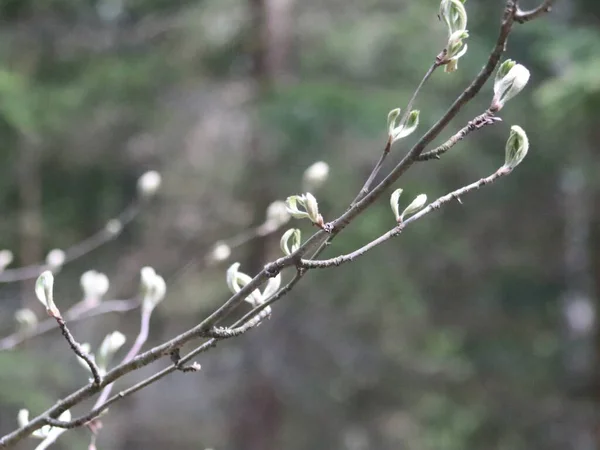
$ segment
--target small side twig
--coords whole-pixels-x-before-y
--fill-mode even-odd
[[[105,244],[115,239],[119,236],[121,231],[117,232],[112,232],[105,227],[91,236],[73,245],[65,250],[65,259],[63,265],[78,259]],[[50,268],[45,262],[31,265],[17,268],[4,270],[0,275],[0,283],[9,283],[37,278],[43,272]],[[134,220],[140,211],[140,203],[136,200],[124,209],[114,220],[119,223],[122,228]]]
[[[357,196],[353,201],[352,204],[353,205],[362,199],[369,191],[372,184],[382,168],[385,160],[390,153],[392,144],[391,137],[388,137],[388,140],[380,157],[374,168]],[[436,60],[430,67],[415,90],[411,98],[408,103],[399,123],[399,127],[405,125],[418,94],[426,82],[440,65]]]
[[[539,6],[535,8],[530,10],[524,11],[518,8],[515,16],[515,21],[522,24],[535,19],[540,16],[551,11],[552,9],[553,0],[544,0]]]
[[[86,362],[93,376],[94,384],[100,385],[102,381],[102,378],[100,374],[100,370],[96,364],[93,358],[84,350],[80,344],[76,342],[73,336],[69,330],[64,319],[58,315],[55,319],[63,335],[68,342],[71,348],[76,355]]]
[[[55,427],[71,429],[85,425],[97,418],[111,405],[117,401],[129,396],[134,393],[157,381],[167,375],[177,370],[183,365],[199,354],[204,352],[216,346],[218,340],[213,338],[205,342],[186,355],[179,360],[179,364],[173,364],[152,376],[139,382],[133,386],[114,395],[103,403],[95,407],[88,413],[78,418],[68,421],[61,421],[47,416],[42,419],[44,423]]]
[[[388,240],[401,234],[408,224],[417,220],[452,200],[456,200],[460,202],[460,198],[464,195],[473,191],[477,190],[486,185],[492,183],[501,177],[510,174],[511,170],[503,166],[493,174],[461,188],[439,198],[412,216],[400,223],[395,227],[362,247],[350,253],[325,260],[309,260],[303,259],[300,264],[306,269],[320,269],[338,266],[342,264],[350,262],[363,255],[373,248]]]
[[[140,330],[133,344],[128,352],[121,362],[121,364],[129,363],[140,351],[147,340],[149,335],[150,321],[152,310],[142,307],[140,326]],[[110,383],[103,389],[94,406],[94,408],[104,403],[111,393],[114,383]]]
[[[502,119],[493,115],[495,114],[488,109],[486,112],[476,117],[471,121],[457,133],[448,139],[446,142],[434,149],[423,153],[417,157],[416,161],[426,161],[434,159],[440,159],[440,157],[473,131],[482,129],[484,127],[501,121]]]
[[[171,360],[175,366],[177,371],[178,370],[185,373],[193,372],[197,372],[201,370],[201,367],[199,363],[195,362],[189,365],[184,365],[181,361],[180,349],[175,347],[170,353]]]

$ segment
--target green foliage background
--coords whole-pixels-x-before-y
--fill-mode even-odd
[[[597,339],[567,340],[561,302],[569,281],[564,268],[565,238],[561,181],[565,167],[577,165],[585,176],[589,209],[590,295],[595,298],[598,271],[597,152],[600,93],[600,43],[598,5],[594,0],[563,0],[548,17],[515,28],[506,55],[526,65],[533,72],[529,87],[502,110],[502,123],[475,133],[440,160],[416,166],[401,180],[405,200],[425,191],[431,199],[490,174],[503,163],[504,144],[513,123],[527,130],[531,143],[530,155],[510,177],[418,222],[395,240],[347,266],[311,274],[287,299],[276,305],[272,319],[244,338],[227,342],[202,359],[203,372],[194,376],[176,375],[110,409],[97,448],[334,449],[597,449],[577,445],[577,437],[597,427],[598,392],[595,374]],[[149,168],[161,171],[164,183],[159,197],[119,239],[65,267],[56,281],[61,306],[79,301],[78,277],[91,267],[109,274],[113,299],[135,295],[139,268],[150,264],[168,278],[169,295],[153,319],[152,340],[156,344],[196,323],[227,297],[223,267],[206,267],[202,259],[215,241],[233,236],[263,220],[264,205],[300,191],[303,170],[317,159],[329,163],[332,177],[316,195],[326,219],[343,212],[383,150],[386,112],[405,103],[447,37],[436,17],[438,1],[303,0],[295,2],[286,77],[258,81],[252,57],[259,44],[248,2],[233,0],[4,0],[0,6],[0,247],[14,250],[17,266],[37,262],[52,248],[66,248],[101,228],[133,198],[137,177]],[[19,408],[38,412],[83,383],[86,377],[56,332],[9,353],[0,353],[0,434],[14,429]],[[466,4],[469,15],[469,51],[454,74],[436,73],[417,100],[422,132],[432,125],[479,70],[495,40],[503,2],[472,0]],[[326,255],[351,251],[393,226],[393,217],[383,199],[333,243]],[[36,308],[30,283],[0,284],[0,328],[5,336],[14,330],[13,313],[21,306]],[[139,317],[134,312],[72,327],[80,340],[98,344],[105,334],[117,328],[134,338]],[[279,234],[238,248],[232,256],[251,274],[278,252]],[[447,138],[488,106],[493,91],[489,84],[442,135]],[[591,345],[589,374],[573,377],[564,356]],[[56,448],[83,448],[89,437],[84,429],[66,434]],[[396,145],[386,168],[401,157],[416,137],[412,136]],[[25,228],[26,214],[35,214],[39,230]],[[305,237],[312,231],[307,224],[299,223]]]

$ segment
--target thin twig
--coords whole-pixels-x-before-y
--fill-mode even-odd
[[[501,118],[495,117],[493,112],[487,110],[486,112],[476,117],[471,121],[457,133],[450,138],[443,144],[432,150],[423,153],[417,157],[417,161],[427,161],[433,159],[438,159],[455,145],[462,140],[473,131],[478,130],[488,125],[493,124],[502,120]]]
[[[392,142],[391,137],[388,137],[384,150],[374,168],[356,198],[353,200],[352,205],[359,201],[368,193],[371,186],[383,166],[384,162],[391,150]],[[439,63],[436,60],[430,67],[415,90],[405,110],[399,123],[400,127],[405,125],[417,96],[419,92],[435,70],[439,67]]]
[[[122,230],[115,232],[105,227],[93,235],[64,250],[65,254],[65,258],[63,265],[80,258],[88,253],[118,237]],[[37,277],[46,270],[52,269],[45,262],[12,269],[7,269],[0,273],[0,283],[7,283],[32,279]],[[122,228],[132,222],[139,213],[140,209],[140,204],[137,199],[128,206],[114,219],[119,223]]]
[[[140,351],[144,344],[147,340],[149,335],[150,318],[152,313],[152,309],[142,307],[140,318],[140,330],[133,344],[128,352],[121,362],[121,364],[129,363]],[[110,383],[104,388],[94,405],[94,408],[104,403],[111,393],[114,383]]]
[[[553,0],[544,0],[538,7],[530,10],[524,11],[518,8],[515,16],[515,21],[521,24],[523,24],[551,11],[552,9]]]
[[[402,233],[402,232],[408,224],[417,220],[452,200],[459,200],[463,195],[467,194],[495,181],[501,177],[510,174],[511,170],[503,166],[493,174],[469,185],[465,186],[439,198],[412,216],[400,223],[395,227],[379,237],[360,248],[350,253],[325,260],[302,260],[300,264],[304,269],[322,269],[336,266],[353,261],[375,247]]]
[[[100,374],[100,371],[94,360],[82,347],[79,343],[77,343],[71,333],[67,327],[65,320],[62,317],[58,316],[55,319],[63,335],[68,342],[71,348],[76,355],[86,362],[92,374],[93,379],[95,385],[99,386],[102,382],[102,378]]]

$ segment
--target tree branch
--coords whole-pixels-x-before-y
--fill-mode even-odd
[[[515,16],[515,21],[521,24],[528,22],[537,18],[542,15],[551,11],[553,3],[553,0],[544,0],[541,5],[531,10],[524,11],[518,8]]]
[[[334,267],[353,261],[375,247],[402,233],[402,232],[408,224],[419,219],[454,199],[459,200],[461,196],[479,189],[483,186],[492,183],[501,177],[512,173],[509,169],[502,167],[493,174],[469,185],[465,186],[437,199],[426,207],[407,219],[400,223],[395,227],[379,237],[351,253],[332,258],[325,260],[302,260],[299,265],[306,269],[320,269]]]
[[[357,196],[351,204],[354,204],[363,198],[368,193],[371,186],[381,169],[385,160],[391,151],[392,143],[391,137],[389,136],[383,152],[364,185]],[[440,65],[436,60],[430,67],[415,90],[404,112],[400,121],[399,126],[405,125],[417,96],[419,92],[426,82]]]
[[[464,106],[477,94],[496,68],[503,52],[514,21],[516,10],[516,0],[507,0],[498,38],[496,43],[485,65],[473,81],[455,101],[444,115],[425,134],[386,177],[378,185],[338,218],[310,237],[296,252],[268,264],[247,284],[208,317],[199,324],[174,338],[139,355],[127,363],[122,364],[106,373],[102,382],[98,384],[90,383],[61,400],[25,425],[0,439],[0,448],[14,444],[42,426],[57,418],[60,414],[74,405],[93,395],[117,379],[165,356],[192,340],[206,335],[221,320],[234,310],[253,291],[258,288],[268,279],[275,276],[287,267],[299,265],[302,257],[316,247],[320,250],[352,221],[362,213],[372,204],[417,161],[423,151],[440,133]],[[83,424],[95,417],[113,402],[140,389],[173,371],[180,369],[184,363],[200,352],[204,351],[217,344],[217,338],[212,338],[202,344],[175,364],[113,397],[86,415],[87,419],[79,419],[79,424]],[[301,278],[304,273],[301,268],[292,282]],[[280,292],[284,295],[290,291],[284,288]],[[482,179],[477,183],[486,184],[486,179]],[[264,309],[268,306],[266,301],[260,308]],[[436,209],[435,202],[429,206]],[[275,301],[278,294],[271,300]]]
[[[433,159],[440,159],[440,157],[473,131],[478,130],[488,125],[493,124],[502,120],[501,118],[495,116],[491,111],[487,110],[486,112],[478,116],[471,121],[457,133],[450,138],[443,144],[434,149],[421,154],[417,157],[417,161],[427,161]]]
[[[67,327],[65,320],[59,316],[54,318],[59,326],[63,335],[69,344],[74,353],[79,357],[86,362],[92,374],[95,385],[99,386],[102,382],[102,378],[100,374],[100,370],[96,364],[93,358],[83,349],[79,343],[77,343],[71,333]]]

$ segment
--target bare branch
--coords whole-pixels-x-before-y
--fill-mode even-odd
[[[541,5],[536,8],[530,10],[524,11],[518,8],[515,16],[515,21],[521,24],[531,21],[546,13],[548,13],[552,10],[553,0],[544,0]]]

